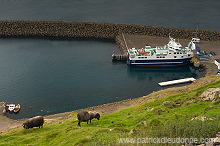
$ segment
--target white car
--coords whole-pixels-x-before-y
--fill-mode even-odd
[[[199,43],[200,41],[200,39],[198,38],[192,38],[192,42],[195,43]]]

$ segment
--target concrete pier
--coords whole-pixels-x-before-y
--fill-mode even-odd
[[[127,55],[125,54],[112,54],[112,61],[126,61],[127,59]]]
[[[157,83],[161,86],[165,86],[177,84],[189,82],[195,81],[197,79],[191,78],[184,78],[186,79],[181,79],[170,81],[163,82]]]

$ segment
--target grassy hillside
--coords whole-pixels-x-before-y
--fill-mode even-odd
[[[198,88],[195,87],[190,91],[179,93],[174,95],[171,93],[168,95],[164,93],[164,97],[156,100],[148,100],[148,102],[139,104],[108,114],[102,115],[100,121],[94,119],[91,124],[81,123],[82,127],[78,127],[77,124],[76,114],[73,114],[72,117],[65,120],[60,120],[50,123],[45,124],[43,128],[35,128],[26,130],[21,127],[9,131],[11,132],[0,134],[0,145],[129,145],[120,143],[120,138],[143,138],[150,137],[189,138],[208,138],[215,137],[215,134],[220,131],[220,101],[210,102],[205,102],[201,100],[199,96],[207,89],[220,87],[220,81],[218,81]],[[192,120],[193,118],[202,116],[212,119],[203,121],[199,120]]]

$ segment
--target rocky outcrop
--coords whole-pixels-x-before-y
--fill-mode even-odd
[[[5,103],[4,102],[0,102],[0,115],[5,115],[6,113],[5,107]]]
[[[206,117],[202,116],[200,116],[198,117],[192,118],[191,121],[194,120],[198,120],[202,121],[209,120],[214,120],[211,118]]]
[[[220,99],[220,88],[210,88],[206,90],[201,94],[203,95],[200,96],[203,101],[210,101],[211,102],[216,101]]]
[[[205,61],[202,61],[201,63],[201,67],[205,69],[205,76],[216,75],[217,71],[218,71],[218,67],[216,66],[214,62],[207,61],[209,62]]]

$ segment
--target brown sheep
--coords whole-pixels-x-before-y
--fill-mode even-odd
[[[98,112],[92,111],[87,111],[89,112],[85,111],[82,111],[77,114],[78,122],[78,126],[82,126],[79,124],[82,122],[87,122],[87,125],[89,120],[91,124],[91,120],[94,118],[98,119],[99,121],[100,117],[100,114]]]
[[[24,122],[22,126],[26,129],[32,128],[35,127],[40,127],[38,128],[43,127],[44,122],[44,118],[41,116],[37,116],[29,119],[25,122]]]

